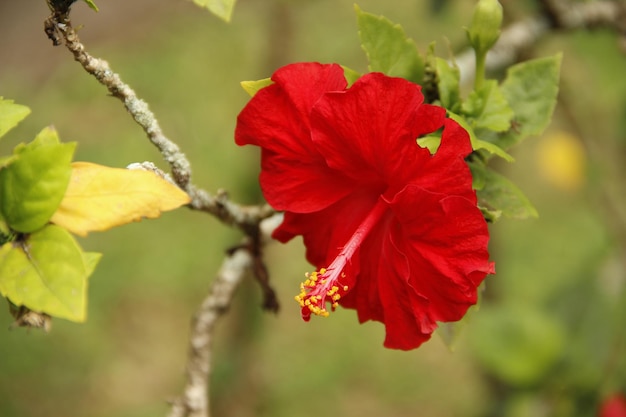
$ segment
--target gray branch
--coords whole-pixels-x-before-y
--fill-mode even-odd
[[[168,417],[206,417],[210,415],[209,406],[208,384],[211,365],[211,347],[213,330],[217,321],[228,309],[234,294],[239,284],[250,271],[255,260],[246,248],[241,248],[236,250],[225,259],[213,282],[209,293],[200,306],[193,319],[190,338],[189,355],[186,374],[187,381],[182,395],[172,402],[172,407]]]
[[[121,100],[129,113],[144,131],[151,143],[155,145],[162,155],[165,161],[169,164],[174,182],[182,189],[188,193],[191,199],[189,207],[193,209],[210,213],[226,224],[237,227],[247,234],[254,233],[260,221],[274,214],[274,210],[269,205],[253,206],[242,206],[231,201],[226,193],[221,191],[214,195],[195,186],[191,181],[191,164],[178,145],[165,136],[155,116],[150,110],[146,102],[137,97],[132,88],[122,81],[121,77],[111,69],[106,61],[92,56],[85,49],[71,23],[68,16],[69,10],[64,13],[53,10],[53,14],[46,22],[46,32],[55,44],[63,43],[85,70],[99,81],[115,97]]]
[[[191,181],[191,164],[176,143],[166,137],[146,102],[138,98],[134,91],[111,69],[106,61],[92,56],[85,50],[69,20],[69,8],[55,9],[56,3],[48,1],[53,14],[45,21],[45,31],[55,45],[64,44],[86,71],[97,79],[115,97],[121,100],[129,113],[145,132],[148,138],[158,149],[170,167],[174,182],[191,196],[190,208],[210,213],[225,223],[239,228],[248,236],[244,244],[229,252],[212,284],[209,292],[196,313],[192,322],[189,341],[189,353],[186,372],[186,384],[182,395],[172,401],[169,417],[209,417],[209,378],[211,367],[211,347],[213,331],[217,321],[228,309],[237,287],[247,274],[254,273],[264,292],[264,308],[277,312],[278,304],[273,290],[269,285],[266,268],[262,260],[262,248],[267,242],[271,233],[282,219],[282,215],[275,212],[269,205],[251,206],[242,206],[230,201],[226,192],[220,190],[215,196],[193,185]],[[151,163],[143,163],[132,166],[137,169],[149,169],[166,178],[166,175]]]
[[[241,281],[256,268],[258,261],[248,248],[248,242],[244,242],[240,247],[230,252],[223,262],[212,284],[209,292],[194,316],[192,323],[189,342],[189,352],[186,371],[186,384],[182,395],[173,401],[168,417],[210,417],[209,400],[209,379],[211,367],[211,346],[214,327],[219,318],[227,312],[234,294]],[[262,221],[260,225],[260,244],[266,243],[274,230],[282,221],[282,214],[278,213],[271,217]]]
[[[507,67],[516,62],[521,52],[528,49],[544,36],[556,29],[572,30],[577,29],[593,28],[601,26],[614,28],[626,35],[626,6],[623,2],[601,1],[572,4],[560,2],[558,6],[552,8],[555,18],[542,14],[516,22],[504,29],[498,41],[488,54],[486,64],[488,70],[495,70]],[[469,83],[475,78],[475,58],[474,51],[469,49],[456,56],[455,60],[460,70],[463,84]]]

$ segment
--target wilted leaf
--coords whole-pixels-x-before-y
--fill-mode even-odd
[[[97,260],[94,254],[85,255],[72,236],[63,228],[53,225],[49,225],[28,236],[27,240],[7,243],[0,248],[0,293],[17,306],[24,305],[31,310],[74,321],[81,322],[86,319],[86,303],[87,277],[94,267]]]
[[[50,331],[52,320],[51,316],[45,313],[36,312],[31,310],[25,306],[17,306],[8,300],[9,308],[11,314],[15,320],[12,326],[32,328],[41,328],[46,332]]]
[[[384,73],[390,76],[400,77],[416,83],[421,83],[424,72],[424,61],[418,52],[413,40],[407,38],[403,29],[399,24],[394,24],[386,18],[365,12],[355,5],[357,20],[362,47],[368,57],[370,70]]]
[[[266,78],[261,80],[253,81],[242,81],[240,84],[245,91],[251,96],[253,97],[257,92],[263,88],[273,84],[272,78]]]
[[[193,0],[195,4],[201,7],[208,9],[212,13],[224,21],[229,22],[231,18],[235,3],[235,0]]]
[[[101,231],[142,219],[159,217],[161,212],[175,209],[190,202],[189,196],[176,186],[152,172],[148,171],[113,168],[85,162],[73,162],[72,167],[72,175],[66,194],[58,209],[50,221],[74,233],[83,236],[92,231]]]
[[[7,100],[0,97],[0,138],[4,135],[26,117],[30,113],[30,109],[27,107],[22,105],[16,104],[11,100]]]
[[[45,128],[31,144],[16,147],[14,158],[7,166],[0,170],[0,211],[11,228],[19,232],[30,233],[44,226],[56,210],[61,201],[70,178],[71,169],[70,164],[76,144],[72,143],[59,143],[54,129]]]

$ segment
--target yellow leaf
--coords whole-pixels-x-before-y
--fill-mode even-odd
[[[158,218],[163,211],[172,210],[190,202],[189,196],[178,187],[150,171],[113,168],[85,162],[73,162],[70,182],[65,195],[58,209],[51,219],[52,222],[80,236],[86,236],[88,232],[105,230],[145,218]]]

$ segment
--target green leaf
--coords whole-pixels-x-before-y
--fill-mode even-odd
[[[348,86],[350,86],[357,80],[361,77],[360,73],[347,67],[342,65],[343,66],[341,66],[344,71],[344,76],[348,82]]]
[[[560,68],[562,55],[558,54],[552,57],[531,60],[513,66],[508,69],[506,78],[501,86],[501,91],[514,113],[514,128],[499,137],[497,143],[501,148],[506,149],[531,135],[540,135],[549,124],[556,102],[558,91]]]
[[[32,143],[16,148],[16,158],[7,166],[0,170],[0,212],[11,228],[21,233],[30,233],[44,226],[58,208],[70,180],[71,168],[70,164],[76,144],[72,143],[54,143],[59,140],[52,129],[44,129]]]
[[[538,212],[519,188],[509,180],[492,170],[483,166],[481,167],[476,163],[470,163],[470,167],[475,178],[475,186],[480,186],[477,189],[477,194],[479,205],[487,208],[491,212],[500,212],[504,217],[518,219],[538,218]]]
[[[439,96],[442,106],[453,112],[457,112],[461,105],[460,90],[460,72],[458,68],[455,64],[449,65],[447,61],[441,58],[436,57],[437,84],[439,92]]]
[[[96,254],[85,254],[71,235],[63,228],[53,225],[49,225],[30,235],[27,240],[7,243],[0,248],[0,293],[16,305],[23,305],[34,311],[46,313],[50,315],[82,323],[86,318],[86,306],[87,278],[97,262]]]
[[[61,143],[56,130],[52,127],[46,127],[39,132],[33,141],[24,146],[28,149],[33,149],[37,148],[41,146],[54,145]]]
[[[463,114],[472,119],[472,124],[474,129],[479,129],[483,128],[497,132],[503,132],[510,128],[512,119],[514,114],[506,99],[494,79],[484,82],[482,87],[477,91],[472,91],[465,102],[463,103],[462,110]]]
[[[362,46],[369,60],[369,70],[373,72],[381,72],[391,76],[400,77],[416,83],[422,83],[424,72],[424,62],[417,50],[415,43],[411,39],[406,37],[404,30],[400,25],[394,24],[383,16],[377,16],[363,11],[355,4],[355,9],[357,16],[357,23]]]
[[[9,241],[12,240],[11,237],[13,234],[8,226],[8,225],[0,213],[0,246]]]
[[[562,356],[565,340],[565,330],[562,324],[549,315],[526,305],[518,306],[494,307],[484,306],[473,322],[470,342],[474,352],[485,368],[500,379],[511,385],[526,386],[540,382],[559,360]]]
[[[508,162],[513,162],[514,158],[498,146],[492,143],[479,139],[476,135],[474,129],[470,125],[465,119],[464,117],[454,113],[448,111],[448,117],[454,120],[466,130],[469,134],[472,145],[472,149],[476,151],[481,149],[498,156],[502,158]]]
[[[433,135],[422,137],[417,139],[417,143],[420,147],[428,149],[432,156],[435,154],[439,147],[441,142],[441,136]]]
[[[487,180],[488,175],[487,170],[485,163],[478,161],[473,160],[468,162],[468,165],[471,171],[472,175],[472,186],[474,190],[481,190],[485,187]]]
[[[488,180],[488,174],[486,164],[479,160],[468,161],[468,165],[472,174],[472,188],[478,191],[484,189]],[[494,223],[499,220],[502,215],[502,211],[500,210],[485,206],[483,200],[478,200],[478,206],[487,222]]]
[[[230,22],[235,3],[235,0],[192,0],[195,4],[203,8],[205,8],[218,17],[226,22]]]
[[[16,104],[11,100],[7,100],[0,97],[0,138],[13,128],[30,113],[30,109],[27,107],[22,105]]]
[[[97,12],[99,11],[99,10],[95,3],[91,0],[83,0],[90,8]]]
[[[102,256],[102,253],[90,252],[83,252],[83,263],[85,267],[86,277],[89,277],[94,271]]]
[[[261,89],[273,84],[272,78],[266,78],[261,80],[253,81],[243,81],[239,83],[245,91],[252,97]]]
[[[17,157],[14,155],[9,155],[11,156],[0,157],[0,170],[5,167],[11,164]]]

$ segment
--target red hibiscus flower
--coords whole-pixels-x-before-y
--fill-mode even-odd
[[[307,249],[306,257],[318,270],[307,276],[296,299],[300,304],[303,318],[308,321],[312,314],[328,316],[327,304],[356,309],[360,322],[375,320],[384,323],[386,330],[385,347],[407,350],[415,348],[430,338],[439,321],[458,321],[477,300],[477,287],[488,273],[494,273],[493,264],[488,261],[487,245],[489,237],[486,223],[477,206],[470,170],[463,159],[472,151],[468,135],[456,122],[445,118],[445,109],[423,103],[420,87],[403,79],[372,73],[364,75],[348,89],[341,66],[304,63],[285,66],[272,75],[273,84],[260,90],[240,113],[235,134],[237,145],[253,144],[261,147],[261,188],[269,204],[285,213],[283,222],[272,236],[283,243],[301,234]],[[434,156],[415,142],[418,137],[443,128],[441,145]]]

